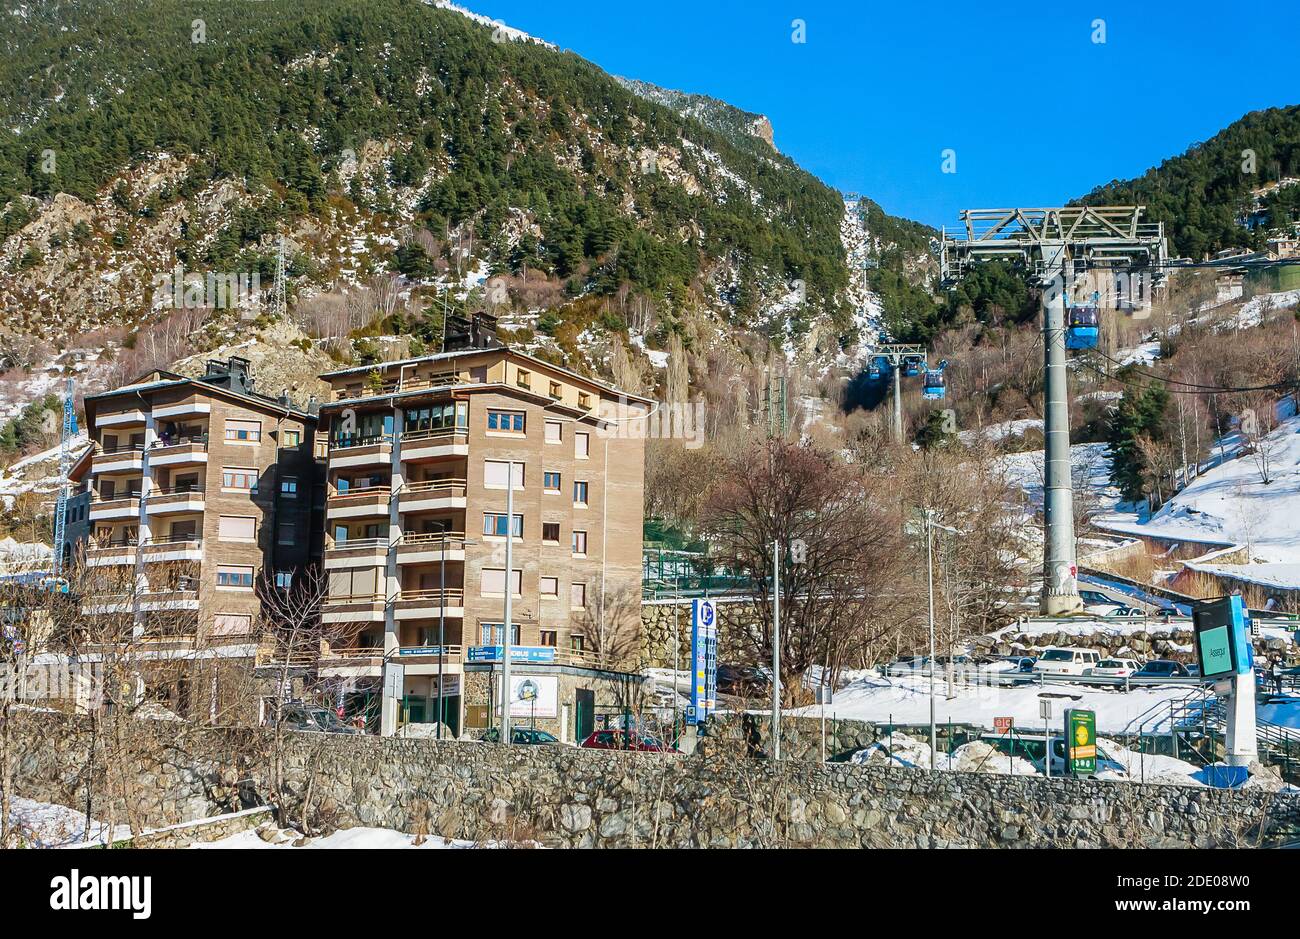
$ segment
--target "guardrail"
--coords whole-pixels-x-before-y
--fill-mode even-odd
[[[953,680],[973,684],[1007,687],[1036,684],[1040,686],[1077,684],[1104,687],[1121,687],[1127,691],[1133,688],[1160,686],[1179,686],[1198,687],[1206,682],[1198,676],[1176,677],[1124,677],[1044,674],[1040,672],[1025,672],[959,667],[951,672]],[[910,668],[902,666],[890,666],[885,669],[885,674],[890,677],[930,677],[931,670],[927,667]],[[947,679],[950,673],[941,666],[934,674],[937,679]]]

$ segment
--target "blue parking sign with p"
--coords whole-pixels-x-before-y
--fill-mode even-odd
[[[702,723],[716,707],[717,632],[716,609],[713,601],[706,599],[697,599],[692,602],[692,659],[691,706],[687,713],[687,722]]]

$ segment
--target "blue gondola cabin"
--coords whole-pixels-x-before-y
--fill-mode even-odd
[[[1068,312],[1065,344],[1067,349],[1075,350],[1092,349],[1098,345],[1100,318],[1097,306],[1071,306]]]

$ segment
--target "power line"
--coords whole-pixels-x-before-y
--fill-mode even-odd
[[[1155,380],[1192,389],[1196,392],[1215,393],[1227,393],[1269,390],[1277,390],[1295,386],[1295,381],[1280,382],[1268,385],[1245,387],[1221,387],[1188,382],[1162,376],[1150,371],[1142,369],[1143,376]],[[1141,367],[1133,363],[1124,363],[1111,357],[1099,349],[1094,349],[1095,353],[1120,368],[1131,368],[1136,370]]]

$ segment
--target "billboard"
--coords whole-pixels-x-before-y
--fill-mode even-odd
[[[1066,772],[1078,776],[1095,775],[1097,767],[1096,726],[1095,711],[1080,709],[1067,709],[1065,713]]]
[[[558,716],[558,676],[511,676],[510,712],[511,718],[554,718]],[[500,708],[501,676],[496,677],[496,697],[498,713]]]
[[[692,659],[691,706],[686,718],[690,723],[701,723],[716,707],[717,635],[716,607],[713,601],[706,599],[692,600]]]

